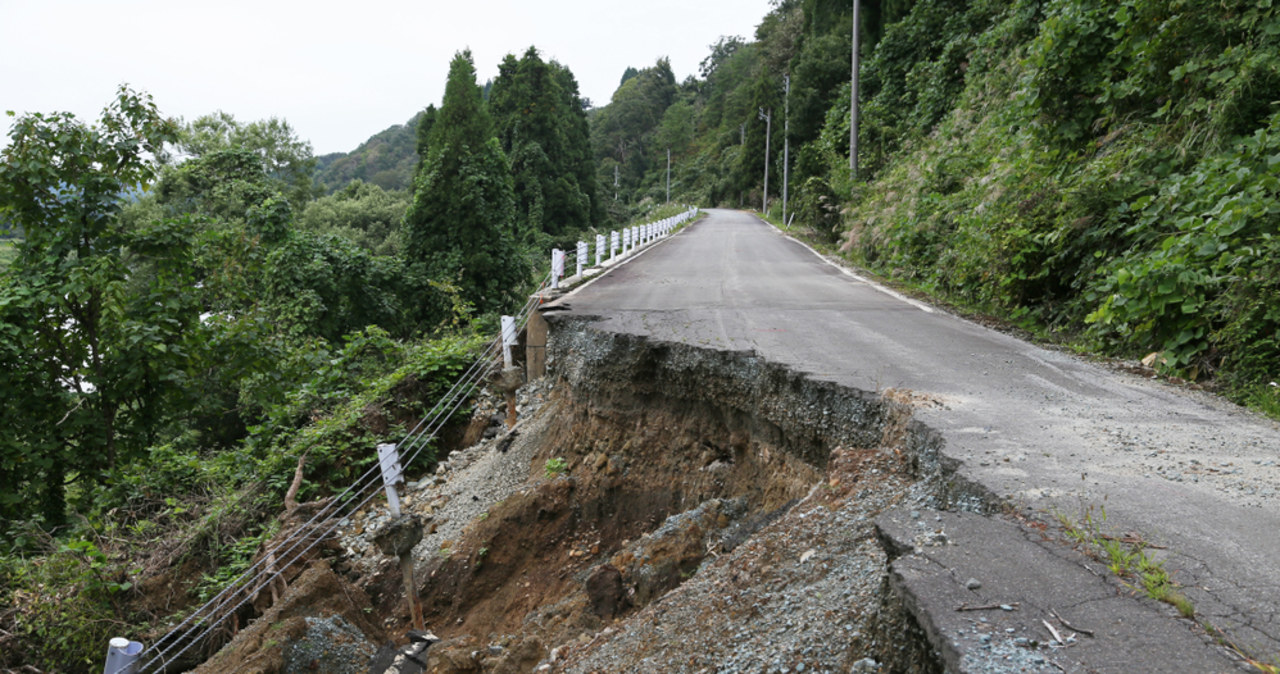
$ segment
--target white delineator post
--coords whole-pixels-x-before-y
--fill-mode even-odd
[[[505,369],[513,367],[513,363],[512,348],[517,344],[518,336],[515,318],[511,316],[501,316],[501,330],[504,365]]]
[[[402,479],[402,471],[395,443],[377,444],[379,464],[390,511],[393,518],[401,515],[399,496],[394,485]]]
[[[602,265],[603,255],[603,250],[605,247],[605,236],[597,233],[595,248],[596,257],[595,264],[598,267]]]
[[[553,249],[552,254],[551,281],[551,288],[555,289],[559,288],[559,279],[564,275],[564,260],[565,256],[564,251],[557,249]]]
[[[586,242],[578,240],[577,245],[576,275],[580,277],[582,276],[583,268],[588,265],[588,246]]]
[[[144,648],[142,643],[119,637],[110,639],[104,674],[133,674],[137,671],[141,654]]]
[[[392,517],[391,527],[405,526],[410,528],[414,537],[409,539],[407,547],[397,552],[406,592],[406,597],[410,607],[411,619],[416,629],[424,631],[425,627],[420,599],[417,594],[414,576],[414,562],[411,547],[421,539],[421,524],[415,516],[410,516],[405,524],[395,522],[402,516],[400,499],[395,485],[403,480],[403,470],[399,460],[397,446],[393,443],[377,444],[379,465],[387,497],[389,510]],[[383,548],[384,553],[392,555],[392,551]],[[384,541],[377,541],[380,548],[384,546]],[[403,536],[396,536],[399,540],[404,541]]]

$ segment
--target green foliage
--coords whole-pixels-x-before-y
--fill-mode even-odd
[[[116,101],[105,110],[98,126],[86,126],[68,114],[29,114],[16,119],[0,163],[0,216],[22,227],[27,239],[18,245],[18,257],[0,276],[0,391],[24,393],[0,396],[0,412],[12,428],[0,441],[0,530],[38,515],[46,526],[59,526],[65,519],[65,491],[68,481],[98,474],[113,463],[142,451],[164,420],[168,407],[181,398],[197,309],[183,291],[192,284],[187,221],[165,221],[141,231],[126,231],[120,220],[122,195],[144,187],[155,175],[154,158],[173,137],[173,124],[161,118],[149,98],[121,87]]]
[[[0,617],[0,627],[11,637],[0,651],[0,667],[17,669],[28,665],[66,672],[88,672],[101,665],[101,655],[108,640],[138,626],[129,624],[120,609],[119,597],[131,588],[119,565],[112,562],[92,541],[81,539],[58,544],[44,541],[51,548],[39,559],[26,559],[14,556],[0,556],[0,604],[12,609]]]
[[[1006,317],[1028,329],[1086,341],[1103,351],[1134,357],[1161,350],[1163,368],[1184,377],[1218,376],[1238,400],[1257,400],[1258,385],[1275,380],[1280,354],[1276,307],[1276,78],[1280,24],[1270,3],[1123,2],[1116,4],[1026,0],[1010,4],[975,2],[946,13],[944,2],[918,2],[903,22],[889,28],[866,68],[872,96],[864,108],[863,138],[871,144],[873,180],[857,187],[846,182],[839,149],[847,136],[847,106],[834,105],[816,145],[802,151],[800,163],[828,177],[812,186],[855,195],[844,224],[847,251],[869,266],[978,310]],[[797,201],[807,218],[820,218],[802,194]]]
[[[1102,335],[1120,339],[1131,348],[1163,351],[1165,366],[1174,371],[1188,373],[1193,378],[1220,358],[1250,380],[1274,375],[1280,359],[1280,281],[1276,260],[1280,252],[1280,116],[1279,112],[1251,137],[1239,140],[1233,149],[1203,157],[1186,171],[1169,177],[1155,194],[1146,195],[1129,205],[1133,222],[1126,233],[1133,244],[1103,268],[1104,278],[1092,288],[1101,302],[1088,318]]]
[[[247,152],[258,158],[274,189],[284,193],[295,208],[299,208],[314,195],[313,176],[316,164],[310,143],[299,138],[287,121],[275,118],[243,124],[226,112],[218,112],[200,117],[183,126],[178,141],[179,148],[191,158],[202,158],[214,153],[236,150]]]
[[[530,233],[543,232],[554,235],[584,230],[594,222],[599,206],[595,201],[595,168],[592,160],[584,102],[578,92],[576,80],[567,68],[553,61],[544,63],[532,46],[519,60],[509,54],[499,67],[499,74],[489,93],[488,102],[503,150],[510,159],[514,183],[518,229],[528,238]]]
[[[547,460],[544,465],[544,473],[546,478],[551,479],[567,472],[568,470],[568,465],[566,461],[563,457],[555,457]]]
[[[337,192],[310,202],[297,220],[299,228],[321,235],[335,235],[347,239],[371,254],[398,257],[403,253],[401,222],[409,204],[409,193],[400,191],[388,192],[376,184],[366,183],[356,179]]]
[[[655,137],[666,110],[675,99],[677,88],[669,61],[661,58],[655,66],[640,71],[634,76],[626,79],[614,94],[609,105],[597,111],[592,121],[591,141],[595,158],[609,174],[601,174],[600,179],[603,184],[613,184],[612,166],[618,166],[620,189],[628,194],[641,186],[647,173],[657,165],[659,153],[665,166],[665,147],[658,147]],[[613,160],[606,169],[605,159]]]
[[[454,57],[443,102],[430,133],[429,154],[417,178],[413,202],[405,218],[407,263],[421,279],[456,281],[464,298],[483,312],[497,311],[511,302],[528,275],[528,269],[514,241],[514,194],[507,160],[492,131],[489,116],[483,106],[470,55],[464,52]]]

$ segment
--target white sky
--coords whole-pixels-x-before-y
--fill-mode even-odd
[[[181,0],[0,0],[0,112],[71,112],[84,121],[95,121],[121,82],[151,94],[163,115],[190,119],[221,109],[246,122],[273,116],[285,118],[303,139],[311,140],[316,154],[351,150],[376,132],[405,121],[429,103],[440,104],[450,59],[459,49],[472,49],[480,83],[497,75],[497,65],[508,52],[519,55],[531,45],[573,70],[583,94],[597,106],[607,103],[627,66],[642,68],[667,55],[679,81],[692,74],[720,35],[737,35],[749,39],[770,6],[769,0],[440,0],[250,1],[192,2]],[[0,147],[7,144],[11,119],[0,113]]]

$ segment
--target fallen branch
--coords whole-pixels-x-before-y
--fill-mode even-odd
[[[1050,614],[1065,627],[1076,632],[1083,634],[1090,637],[1094,637],[1095,636],[1093,631],[1078,627],[1070,624],[1064,619],[1054,610],[1050,608]]]
[[[1014,602],[1007,604],[994,604],[975,606],[970,606],[963,604],[955,609],[957,612],[964,611],[995,610],[1019,610],[1019,603]]]
[[[1065,645],[1066,641],[1056,629],[1047,621],[1042,619],[1042,624],[1047,628],[1054,640],[1061,644]]]

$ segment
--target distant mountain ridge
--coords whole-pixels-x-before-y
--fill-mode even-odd
[[[419,111],[404,124],[394,125],[376,134],[349,153],[330,153],[317,158],[316,179],[326,194],[335,192],[356,179],[379,186],[387,190],[405,190],[411,188],[414,171],[418,160],[416,149],[416,130],[423,113]]]

